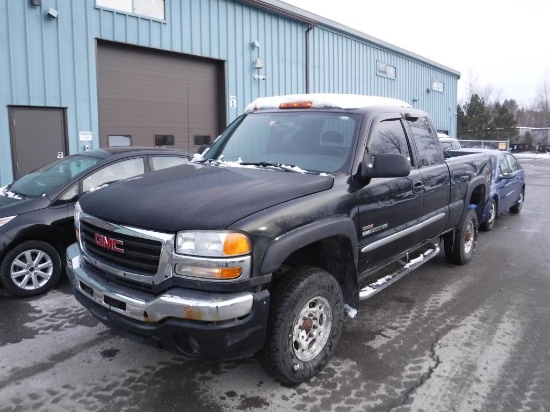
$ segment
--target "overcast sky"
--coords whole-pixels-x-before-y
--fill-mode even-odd
[[[463,0],[459,1],[437,0],[394,1],[336,0],[284,0],[285,2],[345,25],[377,38],[415,53],[461,72],[461,79],[458,84],[460,101],[466,96],[470,77],[480,91],[489,86],[500,92],[500,100],[515,99],[521,106],[531,106],[547,72],[550,82],[550,0]]]

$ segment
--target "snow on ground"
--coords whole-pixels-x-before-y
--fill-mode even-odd
[[[516,158],[520,160],[523,159],[550,159],[550,153],[543,153],[523,152],[519,152],[517,153],[512,153]]]

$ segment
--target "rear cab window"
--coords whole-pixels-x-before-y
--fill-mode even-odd
[[[433,129],[427,117],[422,116],[414,120],[407,120],[408,125],[412,135],[412,139],[416,148],[418,155],[420,167],[424,167],[439,164],[443,162],[443,156],[439,149],[437,142],[438,137],[436,133]]]

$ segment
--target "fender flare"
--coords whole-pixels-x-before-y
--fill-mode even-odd
[[[334,236],[341,236],[349,239],[351,243],[355,266],[357,268],[358,260],[358,244],[356,227],[352,220],[346,216],[340,216],[314,222],[301,227],[297,228],[274,239],[268,247],[264,255],[260,270],[261,274],[271,273],[278,269],[290,254],[303,247],[320,240]]]
[[[488,200],[490,195],[490,191],[488,185],[486,176],[477,176],[471,180],[469,185],[468,190],[464,199],[464,209],[462,215],[462,217],[467,213],[470,207],[470,200],[473,192],[476,187],[480,186],[484,186],[484,196],[482,200],[482,204],[475,205],[479,208],[476,213],[480,219],[482,214],[485,206]]]

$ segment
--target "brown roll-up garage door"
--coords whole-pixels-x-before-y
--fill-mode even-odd
[[[107,42],[99,41],[97,59],[99,120],[100,126],[100,147],[125,145],[140,146],[158,146],[166,144],[193,152],[204,142],[213,141],[225,124],[225,117],[221,118],[224,109],[219,105],[226,99],[220,99],[223,65],[218,61],[162,51]]]

